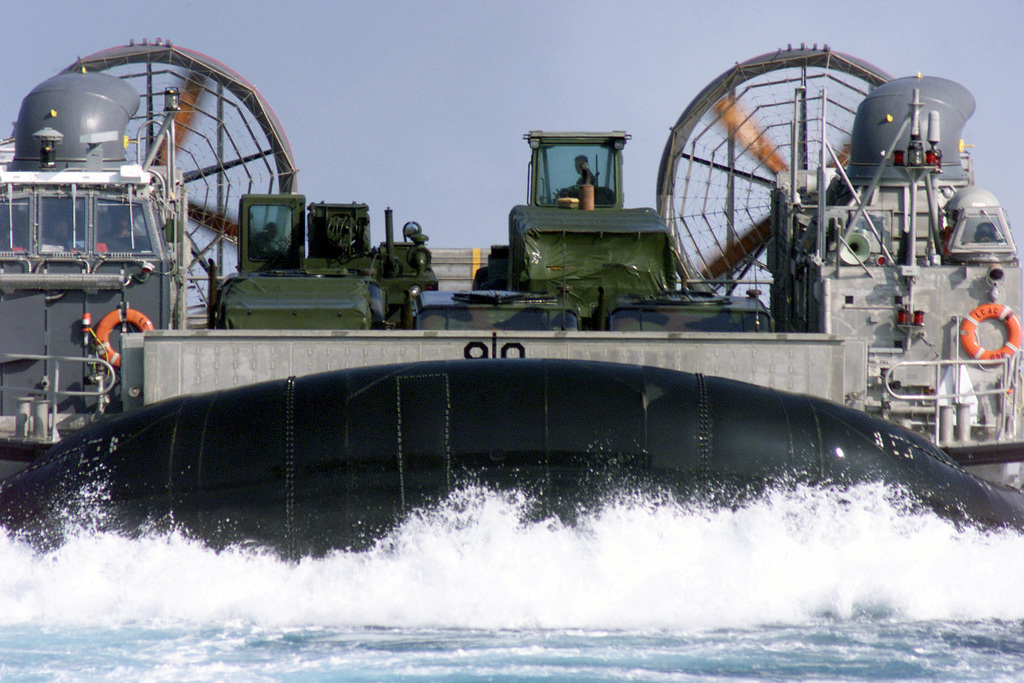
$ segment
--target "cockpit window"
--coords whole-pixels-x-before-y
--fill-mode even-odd
[[[963,248],[968,249],[988,249],[1007,244],[1007,227],[1001,208],[977,208],[960,212],[952,233],[951,249]]]
[[[988,261],[1012,258],[1015,250],[1003,210],[999,207],[974,207],[959,211],[955,216],[956,221],[951,233],[947,247],[949,258],[955,261]]]
[[[18,198],[8,201],[0,201],[0,251],[23,252],[28,250],[30,246],[30,229],[29,206],[28,198]]]
[[[39,199],[38,214],[40,253],[67,253],[84,251],[86,247],[87,221],[86,207],[84,198],[59,197],[45,196]]]
[[[965,230],[964,241],[982,244],[1001,244],[1006,242],[996,225],[987,217],[983,216],[972,218]]]
[[[536,187],[536,203],[541,206],[555,206],[559,198],[570,197],[579,198],[580,186],[587,183],[595,186],[595,206],[611,206],[615,204],[617,183],[614,152],[609,146],[589,144],[542,146],[540,150]]]
[[[83,254],[92,254],[153,252],[153,230],[152,219],[143,202],[101,196],[88,192],[79,192],[67,195],[43,194],[12,195],[8,198],[0,196],[0,253],[24,252],[61,258],[69,257],[78,258]]]
[[[152,247],[146,213],[139,203],[131,202],[121,202],[110,200],[98,199],[96,205],[95,221],[96,229],[96,247],[98,252],[106,252],[119,253],[152,251]]]

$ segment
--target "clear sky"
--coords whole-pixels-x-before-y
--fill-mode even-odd
[[[434,246],[484,246],[507,241],[507,211],[525,198],[528,148],[521,135],[529,130],[627,130],[633,138],[626,148],[626,199],[629,206],[654,206],[658,165],[670,128],[693,97],[709,82],[737,62],[792,44],[822,44],[873,63],[896,77],[922,73],[959,81],[974,94],[978,106],[963,135],[973,149],[977,183],[995,194],[1008,210],[1018,244],[1024,246],[1024,114],[1024,0],[803,2],[731,0],[672,1],[442,0],[432,2],[385,0],[350,1],[179,0],[165,3],[111,1],[35,3],[6,0],[0,25],[0,63],[5,71],[0,92],[0,136],[7,136],[23,96],[37,84],[83,56],[133,40],[162,38],[218,59],[258,86],[287,131],[299,170],[299,189],[312,201],[369,203],[377,242],[383,239],[383,208],[393,206],[397,225],[418,219]]]

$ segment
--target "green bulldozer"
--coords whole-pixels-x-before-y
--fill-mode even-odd
[[[554,132],[532,131],[523,136],[531,148],[528,204],[515,206],[509,215],[509,245],[492,247],[487,266],[476,274],[475,289],[507,291],[551,296],[579,319],[580,329],[646,331],[768,331],[770,324],[765,308],[754,297],[717,297],[684,288],[679,275],[682,271],[671,231],[661,216],[652,208],[624,208],[622,181],[622,151],[630,136],[623,132]]]

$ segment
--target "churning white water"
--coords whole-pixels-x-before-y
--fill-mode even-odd
[[[131,540],[108,534],[82,534],[45,553],[0,534],[0,678],[204,680],[310,680],[460,677],[465,680],[553,678],[667,680],[706,678],[936,678],[978,680],[1024,675],[1024,535],[959,528],[929,513],[910,512],[895,493],[882,486],[865,486],[843,493],[800,487],[737,510],[712,510],[641,498],[614,501],[570,527],[553,520],[526,523],[522,498],[478,489],[461,490],[437,509],[419,512],[370,550],[290,563],[251,548],[214,552],[174,534]]]

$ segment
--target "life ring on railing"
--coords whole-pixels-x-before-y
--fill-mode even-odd
[[[1020,350],[1024,335],[1021,322],[1017,315],[1007,306],[992,303],[978,306],[964,319],[960,327],[961,344],[968,355],[977,360],[994,360],[1005,357],[1009,357]],[[982,347],[978,339],[977,328],[978,323],[991,319],[1000,320],[1006,325],[1007,339],[1003,346],[997,350],[989,350]]]
[[[115,368],[120,368],[121,354],[112,347],[109,342],[109,336],[114,327],[121,323],[127,323],[133,326],[139,332],[155,329],[154,325],[146,315],[135,309],[127,309],[123,311],[119,308],[108,313],[100,322],[95,330],[95,337],[98,344],[98,349],[103,358]]]

